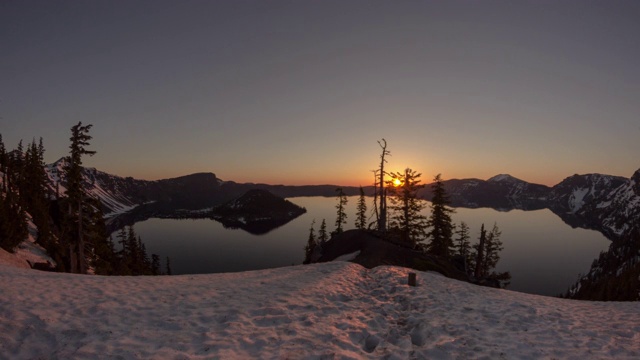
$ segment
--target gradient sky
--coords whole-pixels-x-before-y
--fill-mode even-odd
[[[6,1],[0,1],[0,131],[8,148],[14,148],[20,139],[44,138],[49,163],[68,154],[69,128],[79,121],[93,124],[91,148],[98,153],[83,163],[111,173],[145,179],[157,179],[199,172],[213,172],[223,180],[293,184],[369,185],[378,161],[378,139],[386,137],[391,153],[389,170],[400,170],[408,166],[422,173],[426,183],[438,172],[446,179],[474,177],[485,179],[504,172],[528,181],[552,185],[573,174],[596,172],[630,177],[640,166],[640,1],[368,1]]]

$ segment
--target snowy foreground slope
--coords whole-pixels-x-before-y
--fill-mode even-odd
[[[408,268],[382,267],[371,270],[346,262],[329,263],[240,273],[159,277],[106,277],[48,273],[0,265],[0,358],[65,358],[156,358],[160,359],[251,358],[295,359],[308,358],[420,358],[443,359],[454,358],[563,358],[580,359],[603,358],[630,359],[640,357],[640,303],[601,303],[565,300],[474,286],[430,273],[418,273],[419,287],[405,286]]]

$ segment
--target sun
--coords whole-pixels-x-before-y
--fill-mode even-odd
[[[397,179],[393,179],[393,185],[397,187],[401,185],[402,184],[401,180],[396,178]]]

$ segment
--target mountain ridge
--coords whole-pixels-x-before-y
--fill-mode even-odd
[[[499,174],[486,180],[474,178],[464,179],[452,179],[443,181],[451,201],[451,206],[473,208],[488,207],[503,211],[515,209],[526,210],[550,209],[570,225],[598,230],[611,238],[621,237],[629,229],[620,224],[620,218],[630,220],[640,216],[632,207],[640,196],[640,169],[630,178],[600,174],[571,175],[552,187],[527,182],[507,174]],[[275,195],[283,197],[314,196],[335,196],[335,189],[341,187],[347,195],[359,195],[359,187],[331,185],[273,185],[261,183],[241,183],[219,179],[213,172],[201,172],[168,179],[152,180],[142,180],[110,174],[86,166],[83,170],[83,182],[88,193],[102,200],[106,216],[111,218],[131,211],[140,205],[154,203],[165,209],[203,209],[223,204],[253,189],[267,190]],[[62,168],[65,162],[64,158],[47,166],[52,191],[61,195],[66,191]],[[418,193],[423,198],[430,200],[432,196],[430,183]],[[373,185],[364,188],[366,195],[373,195]]]

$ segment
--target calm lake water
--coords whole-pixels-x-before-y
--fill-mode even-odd
[[[316,232],[323,218],[327,221],[329,231],[334,228],[336,199],[332,198],[316,197],[297,197],[289,200],[308,209],[306,213],[291,222],[264,235],[252,235],[240,229],[234,230],[226,229],[216,221],[203,219],[193,220],[151,219],[135,224],[135,229],[146,245],[148,252],[170,257],[173,274],[232,272],[287,266],[302,263],[309,228],[314,218]],[[578,273],[586,273],[599,252],[608,248],[609,241],[595,230],[573,229],[549,210],[500,212],[492,209],[473,209],[457,208],[453,217],[456,224],[463,220],[471,227],[472,243],[477,242],[482,222],[489,231],[495,221],[502,231],[503,249],[497,271],[511,271],[512,281],[508,288],[512,290],[545,295],[556,295],[563,292],[578,279]],[[348,228],[353,228],[357,197],[350,197],[347,208]]]

